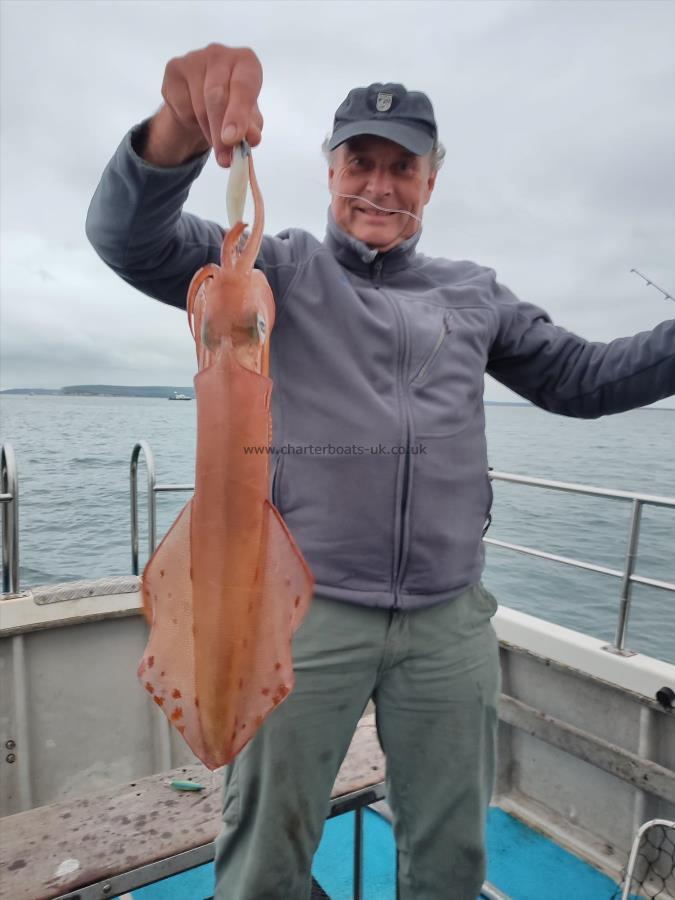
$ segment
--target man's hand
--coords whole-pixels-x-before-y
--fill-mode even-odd
[[[218,164],[226,167],[230,165],[233,146],[245,138],[252,147],[260,143],[263,120],[257,102],[262,83],[262,67],[255,53],[249,48],[231,48],[214,43],[204,48],[170,60],[165,69],[162,92],[165,103],[150,121],[146,140],[140,154],[149,162],[161,166],[177,166],[191,157],[213,147]]]

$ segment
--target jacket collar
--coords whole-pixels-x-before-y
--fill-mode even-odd
[[[403,243],[384,253],[370,247],[365,243],[348,234],[338,226],[329,207],[327,218],[327,229],[324,244],[342,265],[353,271],[370,274],[376,262],[381,262],[383,273],[389,273],[397,271],[410,265],[416,255],[415,249],[421,235],[421,228]]]

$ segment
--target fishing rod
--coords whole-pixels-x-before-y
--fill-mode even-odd
[[[632,268],[629,272],[634,273],[640,277],[646,282],[647,286],[652,286],[656,288],[665,298],[675,301],[675,297],[674,297],[661,288],[636,269]]]

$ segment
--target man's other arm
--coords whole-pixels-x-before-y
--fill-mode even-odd
[[[554,324],[542,309],[519,300],[493,277],[492,284],[493,299],[498,316],[498,330],[490,351],[487,372],[503,384],[543,409],[559,414],[584,418],[594,418],[647,405],[675,394],[675,320],[664,321],[653,329],[606,343],[590,342]]]

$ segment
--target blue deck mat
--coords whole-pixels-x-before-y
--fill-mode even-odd
[[[610,900],[616,893],[616,884],[609,878],[500,809],[491,808],[488,822],[488,880],[514,900]],[[314,860],[313,875],[332,900],[352,900],[354,813],[327,820],[322,841]],[[372,811],[366,811],[364,817],[364,900],[395,900],[395,845],[390,824]],[[213,864],[208,864],[134,891],[129,896],[135,900],[202,900],[213,895]]]

